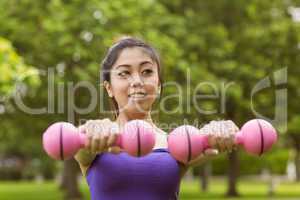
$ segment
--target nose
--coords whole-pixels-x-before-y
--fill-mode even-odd
[[[142,79],[139,75],[133,75],[131,78],[130,86],[132,87],[143,86],[144,84],[143,80]]]

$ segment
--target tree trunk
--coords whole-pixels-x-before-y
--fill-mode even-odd
[[[300,134],[296,133],[297,134],[290,133],[289,136],[293,145],[295,152],[295,156],[294,161],[296,169],[296,182],[300,182]]]
[[[82,196],[79,190],[77,176],[79,169],[78,171],[78,166],[75,160],[73,159],[68,160],[64,161],[64,166],[62,176],[62,181],[60,187],[60,189],[62,189],[64,193],[64,200],[82,200]]]
[[[208,191],[209,179],[211,168],[210,170],[211,166],[210,163],[207,163],[203,164],[203,165],[200,170],[200,177],[201,189],[203,192],[207,192]]]
[[[238,154],[237,151],[232,151],[232,153],[228,153],[229,162],[228,177],[228,187],[227,191],[226,196],[231,197],[235,197],[239,196],[239,195],[236,188],[239,168]]]
[[[296,149],[295,159],[296,173],[296,182],[300,182],[300,149]]]

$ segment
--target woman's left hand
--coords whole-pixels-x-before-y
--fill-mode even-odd
[[[209,135],[208,136],[209,145],[213,148],[217,148],[220,152],[224,152],[226,151],[231,152],[232,150],[237,148],[237,146],[234,142],[235,135],[239,130],[239,129],[234,122],[230,120],[225,120],[227,121],[212,121],[208,124],[199,130],[203,134]]]
[[[204,134],[209,136],[208,137],[210,148],[207,149],[193,160],[189,162],[187,166],[196,166],[203,163],[208,161],[215,157],[220,153],[218,152],[224,152],[226,151],[231,152],[232,150],[237,148],[237,146],[234,142],[234,139],[235,133],[239,131],[239,128],[230,120],[226,120],[228,121],[211,121],[211,122],[200,129],[200,134]]]

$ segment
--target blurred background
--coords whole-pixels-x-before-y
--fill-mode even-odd
[[[68,121],[77,125],[83,120],[108,117],[99,107],[107,107],[106,98],[102,98],[99,76],[100,64],[105,52],[115,39],[123,35],[139,36],[151,44],[159,51],[163,64],[164,78],[166,82],[177,82],[183,89],[182,109],[177,109],[179,103],[177,98],[165,100],[163,106],[173,113],[160,112],[153,117],[160,122],[183,124],[182,118],[192,124],[196,121],[203,123],[218,119],[231,119],[241,127],[248,119],[265,117],[278,129],[279,141],[270,152],[260,157],[250,156],[241,150],[222,155],[198,167],[191,169],[184,178],[181,185],[180,199],[220,199],[224,198],[257,199],[300,199],[300,74],[300,0],[275,0],[271,1],[249,0],[216,0],[212,1],[156,0],[70,0],[0,0],[0,200],[24,200],[43,199],[52,200],[89,199],[88,187],[75,161],[55,161],[49,158],[42,148],[42,133],[51,123],[59,121]],[[88,112],[81,112],[81,108],[86,108],[91,101],[91,92],[75,83],[85,81],[97,88],[97,105]],[[192,101],[190,88],[194,89],[201,82],[208,82],[214,86],[208,85],[197,90],[198,95],[207,95],[206,99]],[[234,83],[226,92],[226,102],[215,90],[221,91],[224,84]],[[176,94],[176,87],[165,86],[163,96]],[[195,107],[195,101],[202,111],[214,111],[200,113]]]

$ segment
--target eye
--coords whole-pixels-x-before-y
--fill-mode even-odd
[[[130,74],[129,71],[123,71],[119,73],[118,72],[118,76],[122,77],[126,77],[125,76]]]
[[[153,73],[153,70],[149,69],[147,69],[143,71],[142,74],[145,75],[149,75]]]

